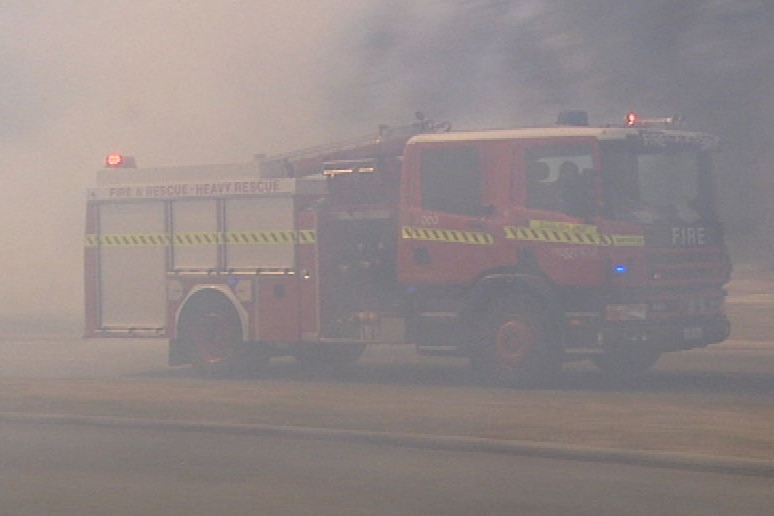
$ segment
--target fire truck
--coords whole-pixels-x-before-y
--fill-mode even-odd
[[[719,143],[710,135],[683,129],[677,117],[643,120],[630,113],[620,125],[590,126],[585,111],[562,112],[555,126],[461,132],[421,117],[407,127],[380,127],[378,133],[362,140],[256,159],[242,164],[140,169],[127,157],[112,154],[87,193],[85,249],[85,336],[90,337],[159,337],[169,339],[169,365],[189,365],[206,374],[259,369],[275,356],[292,356],[304,364],[344,364],[356,361],[370,343],[411,343],[424,354],[450,353],[469,358],[475,372],[489,382],[508,383],[547,378],[569,360],[591,360],[604,372],[623,377],[640,373],[654,364],[661,354],[725,341],[731,329],[723,307],[731,267],[716,206],[711,158]]]

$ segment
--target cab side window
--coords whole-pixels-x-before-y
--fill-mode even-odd
[[[592,149],[588,144],[561,143],[537,145],[527,150],[525,167],[526,175],[526,206],[533,209],[562,212],[574,216],[581,216],[586,212],[591,193],[588,182],[583,180],[582,171],[593,168]]]
[[[475,147],[455,147],[428,148],[424,150],[421,159],[421,205],[423,209],[462,215],[477,216],[482,213],[482,177],[479,154]]]
[[[549,164],[545,162],[536,160],[528,163],[526,168],[527,174],[527,193],[526,204],[528,208],[551,211],[557,210],[559,206],[559,192],[557,186],[556,181],[551,179],[551,170]]]

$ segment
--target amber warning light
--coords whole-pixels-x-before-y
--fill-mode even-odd
[[[135,159],[130,156],[125,156],[121,154],[117,153],[111,153],[106,156],[105,161],[105,166],[108,168],[135,168],[136,166]]]

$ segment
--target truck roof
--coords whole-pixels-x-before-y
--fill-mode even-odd
[[[193,165],[158,167],[150,168],[105,168],[97,172],[97,186],[107,186],[127,184],[196,181],[211,181],[222,179],[255,178],[260,177],[260,164],[256,161],[244,163],[227,164]]]
[[[269,196],[303,194],[312,195],[320,195],[326,191],[326,181],[322,175],[299,178],[264,177],[260,173],[260,165],[257,161],[239,164],[165,167],[144,169],[126,168],[112,169],[108,168],[98,171],[96,187],[87,189],[87,198],[94,201],[111,200],[122,201],[127,200],[193,198],[247,196]]]
[[[500,129],[469,131],[457,131],[437,133],[425,133],[413,136],[407,144],[470,141],[488,141],[548,138],[571,137],[588,137],[600,140],[622,140],[629,138],[658,133],[676,142],[689,143],[694,143],[709,147],[717,143],[716,138],[707,134],[698,132],[681,130],[657,128],[643,128],[568,126],[557,126],[555,127],[507,129]]]

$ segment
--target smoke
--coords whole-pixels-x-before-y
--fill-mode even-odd
[[[552,123],[560,109],[586,108],[596,123],[617,122],[630,109],[652,116],[685,115],[693,128],[717,134],[727,143],[719,160],[722,210],[738,260],[769,256],[774,238],[767,229],[774,226],[774,213],[768,200],[774,193],[773,169],[774,103],[770,85],[774,82],[774,4],[761,0],[647,0],[623,2],[600,0],[578,2],[555,0],[466,0],[405,3],[393,0],[381,0],[355,25],[357,37],[341,44],[353,57],[353,76],[361,78],[332,99],[356,121],[424,110],[432,117],[452,119],[455,126],[496,127]]]
[[[345,2],[334,0],[277,2],[180,0],[0,0],[0,171],[3,181],[0,191],[0,225],[3,237],[0,282],[0,316],[19,313],[62,313],[80,315],[82,308],[82,253],[85,189],[92,184],[105,155],[112,150],[135,156],[139,166],[153,166],[250,161],[255,153],[284,151],[327,140],[332,126],[324,95],[341,79],[328,44],[331,32],[342,30],[350,17],[364,14]]]

